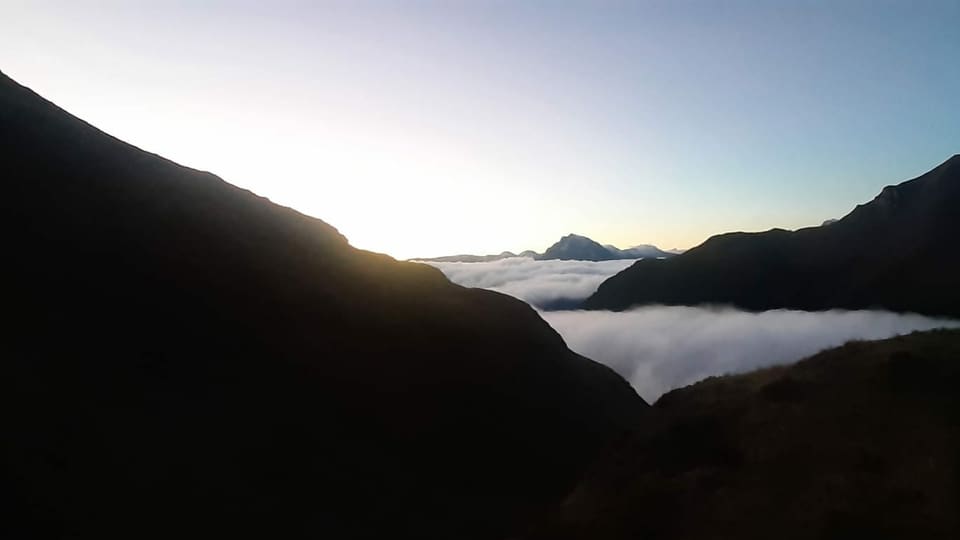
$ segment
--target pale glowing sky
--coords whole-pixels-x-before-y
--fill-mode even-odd
[[[569,231],[622,247],[649,242],[665,248],[689,247],[718,232],[815,225],[872,198],[883,186],[921,174],[960,150],[960,1],[620,2],[386,2],[0,1],[0,70],[110,134],[189,166],[201,169],[333,224],[357,246],[404,257],[543,249]]]

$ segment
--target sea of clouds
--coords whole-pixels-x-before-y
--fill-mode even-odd
[[[490,289],[519,298],[539,309],[546,310],[578,307],[581,302],[592,294],[603,281],[633,264],[636,260],[619,260],[595,262],[589,261],[568,261],[554,260],[538,261],[531,258],[514,257],[495,261],[474,263],[452,262],[431,262],[427,263],[439,269],[453,282],[464,286]]]
[[[688,385],[709,376],[743,372],[771,365],[790,363],[852,340],[882,339],[915,331],[946,327],[960,327],[960,321],[932,318],[914,314],[900,314],[883,311],[849,311],[835,310],[820,312],[777,310],[755,313],[730,308],[667,306],[646,306],[623,312],[589,311],[541,312],[542,316],[560,333],[572,350],[609,366],[630,382],[642,397],[651,403],[668,390]]]
[[[960,321],[881,311],[840,311],[810,312],[779,310],[756,313],[722,307],[646,306],[623,312],[591,311],[556,311],[575,308],[597,288],[602,281],[633,264],[633,260],[595,262],[585,261],[537,261],[527,258],[511,258],[483,263],[431,263],[459,285],[491,289],[523,299],[540,310],[542,316],[564,339],[572,350],[611,367],[629,381],[643,398],[651,403],[667,391],[690,384],[709,376],[743,372],[766,366],[794,362],[823,350],[854,340],[882,339],[915,331],[946,327],[960,327]]]

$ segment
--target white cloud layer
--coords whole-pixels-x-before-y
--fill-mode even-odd
[[[633,264],[636,260],[590,261],[562,261],[558,260],[538,261],[528,258],[517,257],[487,262],[473,263],[451,262],[426,262],[439,269],[452,281],[463,286],[485,288],[511,295],[541,309],[574,308],[594,292],[603,281]]]
[[[852,340],[881,339],[914,331],[945,327],[960,327],[960,322],[911,314],[899,314],[881,311],[840,311],[810,312],[781,310],[753,313],[725,307],[689,307],[647,306],[624,312],[588,311],[547,311],[573,308],[595,291],[601,282],[633,264],[633,260],[602,261],[537,261],[527,258],[512,258],[482,263],[429,263],[441,270],[451,281],[465,286],[491,289],[520,298],[541,310],[541,314],[563,337],[572,350],[609,366],[625,377],[646,400],[652,402],[669,390],[687,385],[710,376],[744,372],[766,366],[789,363]]]
[[[960,322],[911,314],[899,314],[881,311],[844,311],[808,312],[781,310],[753,313],[726,308],[649,306],[624,312],[588,311],[543,312],[542,316],[559,332],[574,351],[611,367],[629,381],[643,398],[652,403],[662,394],[713,375],[744,372],[765,366],[794,362],[823,350],[857,339],[881,339],[914,331],[945,327],[960,327]]]

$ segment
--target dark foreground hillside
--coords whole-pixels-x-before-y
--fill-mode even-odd
[[[654,406],[657,425],[626,440],[600,462],[562,506],[551,521],[529,537],[541,539],[663,539],[960,538],[960,342],[960,331],[933,331],[876,342],[855,342],[820,354],[789,367],[778,367],[738,376],[715,378],[666,394]]]
[[[333,227],[234,187],[210,174],[185,168],[107,136],[0,74],[0,153],[4,329],[0,352],[0,535],[5,538],[220,537],[255,534],[264,538],[498,538],[565,494],[594,455],[627,426],[633,426],[647,407],[624,381],[608,369],[572,353],[530,307],[504,295],[452,285],[435,269],[353,249]]]
[[[776,229],[760,233],[731,233],[712,237],[703,244],[669,260],[645,259],[605,281],[585,303],[587,309],[622,309],[641,304],[728,304],[751,310],[786,308],[807,310],[880,308],[936,315],[960,316],[960,250],[955,249],[960,227],[960,154],[920,177],[885,189],[871,202],[859,206],[841,220],[820,226],[791,231]]]

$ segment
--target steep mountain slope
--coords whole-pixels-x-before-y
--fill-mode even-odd
[[[738,376],[714,378],[666,394],[653,406],[656,423],[624,441],[594,468],[581,485],[530,538],[557,540],[672,539],[957,538],[960,533],[960,452],[960,331],[936,331],[877,342],[856,342],[821,353],[794,366],[773,368]]]
[[[960,234],[960,156],[954,156],[934,170],[896,186],[887,186],[872,202],[861,205],[844,218],[824,226],[791,231],[776,229],[761,233],[732,233],[712,237],[700,246],[667,260],[645,259],[603,283],[585,303],[587,309],[624,309],[633,305],[653,303],[674,304],[722,303],[757,310],[784,308],[815,310],[834,308],[856,309],[874,307],[936,315],[960,316],[960,251],[952,248]]]
[[[504,295],[452,285],[436,269],[354,249],[331,226],[227,184],[211,174],[185,168],[109,137],[0,74],[0,165],[2,173],[5,332],[0,347],[0,504],[0,531],[6,537],[132,538],[252,534],[283,538],[499,538],[566,491],[595,453],[645,413],[645,405],[625,382],[608,369],[572,353],[529,306]]]

